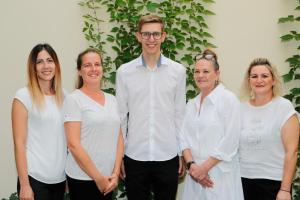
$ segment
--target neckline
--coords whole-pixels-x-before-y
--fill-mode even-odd
[[[248,106],[252,108],[259,109],[265,108],[272,104],[275,99],[273,97],[270,101],[263,105],[257,106],[251,104],[249,99],[248,103],[247,101]]]
[[[102,90],[104,97],[104,101],[103,105],[92,98],[79,89],[76,90],[78,91],[84,96],[92,102],[99,106],[103,108],[106,106],[106,101],[107,97],[106,99],[106,93],[103,91]]]

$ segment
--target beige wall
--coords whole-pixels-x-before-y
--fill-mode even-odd
[[[13,154],[13,147],[11,134],[10,109],[12,99],[16,90],[25,85],[26,76],[25,71],[26,59],[32,47],[39,42],[49,42],[57,52],[61,62],[63,74],[63,84],[68,91],[72,91],[75,74],[75,60],[78,52],[88,47],[81,32],[82,26],[82,9],[77,5],[78,1],[40,0],[29,0],[23,1],[11,0],[2,2],[0,9],[0,55],[1,61],[0,116],[0,198],[6,197],[16,190],[16,175]],[[278,25],[277,21],[280,16],[284,16],[290,13],[296,5],[296,0],[220,0],[210,7],[217,15],[208,18],[211,32],[216,38],[212,41],[220,48],[216,50],[219,56],[223,80],[227,86],[237,93],[245,68],[254,57],[262,56],[270,58],[278,67],[281,74],[288,71],[288,67],[284,60],[295,50],[295,44],[282,44],[278,37],[289,29],[289,25]]]

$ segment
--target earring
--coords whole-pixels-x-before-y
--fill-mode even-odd
[[[216,87],[219,83],[219,80],[215,80],[215,85]]]

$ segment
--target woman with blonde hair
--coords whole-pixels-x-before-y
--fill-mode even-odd
[[[299,124],[296,112],[291,102],[280,96],[280,79],[274,66],[266,58],[257,58],[252,61],[247,70],[245,75],[243,87],[243,98],[247,100],[241,104],[241,111],[242,127],[239,150],[241,170],[242,182],[245,200],[291,200],[291,187],[296,168],[299,133]]]
[[[62,200],[65,192],[65,173],[64,171],[67,151],[62,118],[61,115],[61,108],[64,96],[61,85],[61,76],[59,60],[53,48],[48,44],[38,44],[32,49],[28,59],[27,68],[27,75],[28,83],[26,87],[18,90],[14,98],[12,106],[12,127],[14,142],[16,164],[18,176],[18,183],[17,187],[20,200]]]
[[[78,81],[76,87],[77,89],[70,94],[66,99],[63,106],[64,118],[64,123],[67,139],[68,147],[70,152],[67,158],[66,171],[70,197],[71,200],[80,200],[84,199],[93,200],[108,200],[112,199],[112,191],[117,187],[123,153],[123,139],[120,127],[120,120],[117,107],[117,103],[115,97],[101,90],[100,83],[103,75],[102,60],[101,54],[95,49],[89,48],[78,55],[77,61]]]
[[[203,53],[196,56],[196,60],[194,72],[194,79],[198,88],[201,90],[200,94],[188,102],[181,132],[180,146],[189,172],[186,178],[183,194],[183,200],[199,199],[204,200],[243,200],[241,181],[237,156],[240,128],[240,124],[238,119],[240,118],[240,104],[237,98],[231,91],[227,90],[219,80],[220,72],[216,54],[211,50],[207,49]]]

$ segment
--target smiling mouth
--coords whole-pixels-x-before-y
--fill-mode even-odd
[[[157,45],[155,44],[147,44],[148,47],[155,47]]]
[[[92,74],[88,76],[92,77],[98,77],[100,75],[98,74]]]
[[[47,75],[51,74],[53,72],[51,71],[45,71],[43,72],[42,73],[42,74]]]

